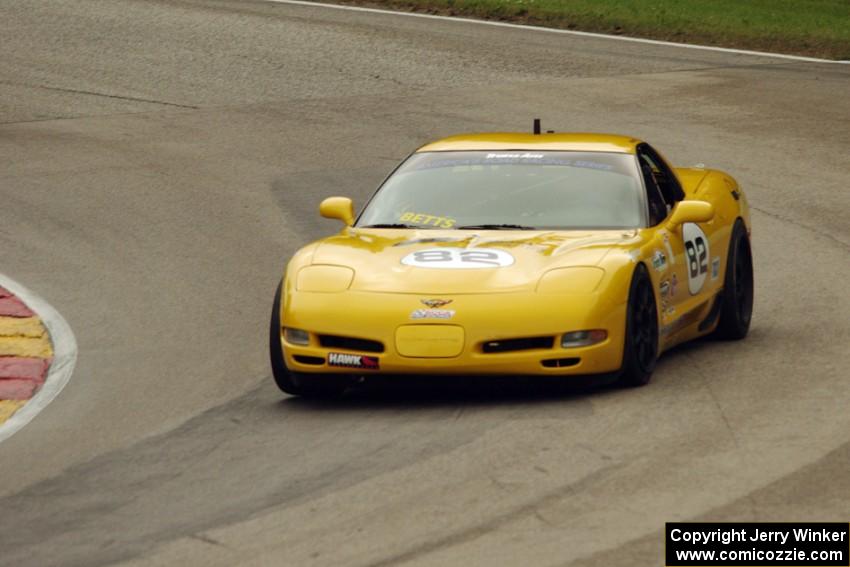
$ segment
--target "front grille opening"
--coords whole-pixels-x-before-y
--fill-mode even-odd
[[[325,348],[331,348],[367,352],[371,352],[380,353],[384,352],[384,346],[381,342],[372,340],[331,335],[319,335],[319,341],[321,346]]]
[[[500,353],[516,351],[539,349],[549,349],[553,347],[554,341],[554,337],[527,337],[523,338],[509,339],[488,341],[482,344],[482,351],[485,353]]]
[[[549,359],[541,361],[541,363],[544,367],[551,368],[557,368],[574,366],[578,364],[581,359],[577,357],[570,357],[572,358]]]
[[[323,365],[325,361],[324,358],[320,357],[301,355],[293,355],[293,359],[298,362],[303,364],[312,365]]]

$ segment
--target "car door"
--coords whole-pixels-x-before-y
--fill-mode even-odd
[[[643,144],[637,148],[637,157],[646,189],[648,212],[648,224],[657,228],[650,250],[650,261],[657,290],[660,325],[660,336],[662,345],[675,343],[677,333],[693,324],[705,311],[703,291],[705,287],[709,270],[710,240],[703,227],[695,223],[687,223],[670,230],[664,225],[676,204],[684,199],[685,195],[674,173],[659,155],[649,145]]]

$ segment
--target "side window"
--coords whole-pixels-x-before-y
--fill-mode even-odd
[[[666,164],[662,158],[648,144],[642,144],[638,148],[638,154],[641,161],[647,163],[650,167],[653,176],[666,204],[671,208],[679,201],[683,200],[685,195],[675,175]]]
[[[646,189],[649,214],[649,225],[654,226],[658,224],[666,218],[669,212],[668,207],[664,199],[657,181],[657,177],[653,169],[652,162],[639,152],[638,157],[638,161]]]

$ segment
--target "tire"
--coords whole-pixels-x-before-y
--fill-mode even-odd
[[[296,396],[319,398],[331,398],[340,396],[348,386],[348,380],[344,377],[333,375],[307,374],[292,372],[285,366],[283,349],[280,338],[280,308],[282,289],[282,281],[278,286],[275,296],[270,320],[269,341],[269,351],[272,374],[278,388],[285,393]]]
[[[754,283],[751,248],[743,221],[739,218],[735,223],[730,241],[723,291],[721,297],[721,310],[719,322],[714,334],[718,338],[725,340],[739,340],[744,338],[748,333],[751,321],[754,292]]]
[[[650,380],[657,361],[659,336],[657,308],[652,283],[644,265],[639,263],[633,275],[628,298],[623,359],[618,384],[623,387],[636,387],[646,385]]]

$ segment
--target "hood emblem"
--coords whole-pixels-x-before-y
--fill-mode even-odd
[[[421,303],[432,309],[436,309],[452,303],[453,300],[449,299],[422,299]]]

